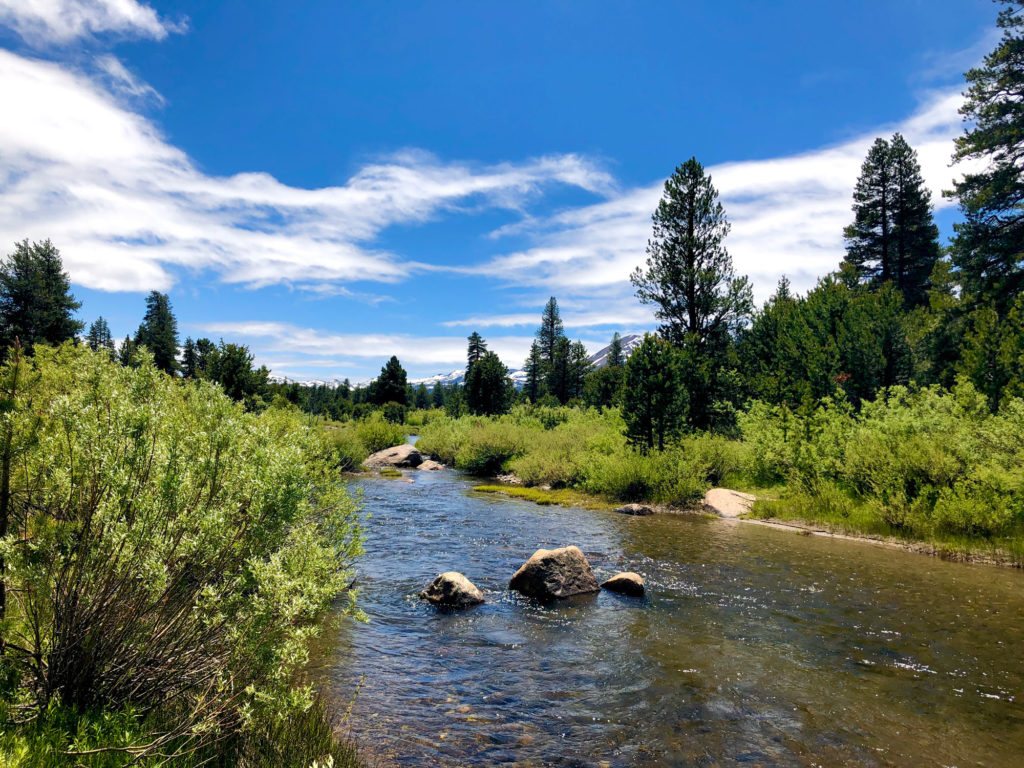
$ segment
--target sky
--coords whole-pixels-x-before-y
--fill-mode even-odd
[[[986,0],[716,1],[366,2],[237,0],[148,3],[137,0],[0,0],[0,255],[18,241],[52,239],[60,250],[86,325],[102,314],[117,338],[136,331],[150,290],[168,292],[182,335],[245,343],[275,375],[300,380],[371,379],[394,353],[414,378],[453,370],[464,364],[466,336],[478,330],[509,367],[521,366],[548,296],[557,296],[568,334],[596,352],[611,336],[655,329],[652,309],[637,302],[628,275],[645,257],[651,214],[674,167],[693,156],[706,165],[733,225],[726,243],[738,273],[749,275],[760,303],[784,274],[801,293],[839,265],[858,169],[873,138],[901,131],[917,150],[944,240],[958,217],[954,202],[940,195],[964,169],[950,165],[965,71],[994,46],[996,5]]]

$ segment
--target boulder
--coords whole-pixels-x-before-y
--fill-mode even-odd
[[[552,550],[540,549],[514,574],[508,587],[525,595],[545,600],[568,597],[574,595],[599,591],[599,585],[585,556],[579,548],[574,545]]]
[[[385,449],[371,455],[362,463],[369,468],[392,467],[418,467],[424,459],[421,453],[412,444],[406,444]]]
[[[443,465],[433,460],[428,459],[421,462],[417,467],[417,469],[422,470],[437,471],[442,469],[445,467]]]
[[[645,583],[643,577],[636,573],[632,572],[623,572],[615,575],[603,582],[600,586],[607,590],[636,597],[642,597],[645,593]]]
[[[704,500],[704,509],[721,517],[734,518],[751,511],[756,496],[723,488],[715,488],[708,491]]]
[[[437,576],[426,590],[420,592],[419,597],[437,606],[455,608],[461,608],[470,607],[484,602],[483,594],[467,577],[458,572],[446,572]]]
[[[648,505],[638,504],[634,503],[621,506],[616,508],[614,512],[637,516],[643,516],[655,514],[655,509]]]

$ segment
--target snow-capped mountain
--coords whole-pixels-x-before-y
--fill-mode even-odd
[[[621,338],[623,357],[628,358],[631,353],[643,342],[643,335],[631,334]],[[608,362],[607,358],[611,347],[612,346],[608,345],[596,353],[590,356],[589,360],[595,368],[604,367]]]

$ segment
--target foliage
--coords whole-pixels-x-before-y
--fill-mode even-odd
[[[924,184],[916,154],[900,133],[896,133],[889,142],[879,137],[870,149],[862,167],[854,193],[854,222],[844,230],[847,247],[846,263],[850,265],[860,281],[877,287],[891,281],[910,306],[922,304],[927,298],[928,280],[939,256],[938,229],[932,218],[930,195]]]
[[[682,423],[687,407],[686,391],[683,387],[683,364],[680,353],[668,342],[648,334],[641,345],[631,355],[625,367],[625,380],[623,402],[623,411],[626,421],[626,432],[630,442],[644,452],[653,449],[664,450],[666,442],[677,433]]]
[[[107,321],[101,316],[96,319],[90,326],[86,338],[86,343],[92,351],[105,350],[113,359],[116,355],[115,347]]]
[[[153,356],[153,361],[157,368],[172,375],[178,371],[179,367],[177,359],[178,350],[177,321],[173,314],[168,295],[153,290],[146,299],[146,312],[134,339],[136,345],[146,347]]]
[[[659,332],[661,337],[683,350],[682,374],[690,405],[685,413],[688,425],[699,430],[714,426],[716,409],[732,395],[730,367],[722,365],[732,338],[746,323],[754,307],[749,279],[735,274],[731,259],[722,242],[730,229],[718,193],[700,162],[692,158],[677,168],[665,184],[664,193],[653,216],[653,235],[648,244],[646,267],[636,269],[631,276],[638,297],[643,303],[656,305],[655,315],[662,323]]]
[[[235,401],[243,403],[248,410],[258,410],[262,405],[262,398],[265,392],[270,371],[264,366],[253,368],[254,357],[247,346],[226,343],[222,340],[218,346],[209,351],[203,366],[204,376],[210,380],[220,384],[226,394]]]
[[[70,279],[63,269],[60,253],[50,240],[30,244],[27,239],[15,244],[14,251],[0,262],[0,357],[17,339],[25,351],[30,352],[36,343],[59,344],[73,339],[82,328],[82,324],[73,318],[73,314],[81,305],[70,292]]]
[[[464,396],[467,407],[471,413],[478,415],[494,415],[503,413],[508,409],[513,393],[513,386],[507,375],[507,368],[493,351],[483,351],[475,362],[471,359],[464,382]]]
[[[984,160],[985,169],[963,175],[952,193],[959,201],[965,222],[955,224],[953,259],[961,273],[968,300],[981,305],[990,304],[1001,314],[1024,290],[1024,177],[1024,7],[1020,0],[1000,0],[1004,6],[996,23],[1003,33],[995,49],[985,57],[983,65],[965,73],[968,86],[960,111],[967,124],[964,134],[956,140],[955,160]]]
[[[4,520],[10,524],[1,545],[8,594],[15,595],[1,627],[20,720],[44,723],[55,705],[83,713],[101,705],[107,712],[166,712],[163,723],[149,722],[130,754],[141,756],[198,748],[309,708],[309,690],[292,685],[321,616],[340,596],[349,595],[348,609],[354,612],[350,567],[361,546],[355,505],[337,481],[329,444],[293,411],[275,409],[248,415],[211,383],[176,383],[157,369],[150,354],[140,354],[135,368],[113,364],[107,355],[67,344],[59,348],[38,347],[34,359],[14,358],[0,374],[6,405],[0,419],[4,440],[3,464],[10,468],[10,494],[3,493]]]
[[[365,419],[357,423],[355,430],[356,436],[365,449],[364,459],[371,454],[406,442],[406,432],[400,421],[396,423],[388,420],[379,412],[373,412]]]
[[[1012,535],[1024,522],[1024,449],[1018,437],[1024,427],[1024,400],[1010,399],[993,415],[984,396],[965,381],[948,393],[934,387],[918,390],[896,387],[884,391],[874,400],[865,402],[857,414],[845,400],[824,400],[819,406],[793,411],[786,407],[755,403],[741,419],[744,438],[750,445],[750,471],[756,481],[767,484],[787,481],[791,494],[829,500],[831,510],[866,505],[880,525],[920,538],[947,535],[992,537]]]
[[[408,404],[407,399],[407,374],[396,356],[392,356],[382,368],[379,378],[371,385],[373,402],[379,405],[394,402],[404,406]]]

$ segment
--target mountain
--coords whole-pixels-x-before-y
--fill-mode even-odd
[[[623,357],[628,358],[631,353],[643,342],[643,335],[631,334],[621,338]],[[590,363],[596,368],[604,367],[607,363],[608,356],[611,346],[609,345],[589,357]]]

